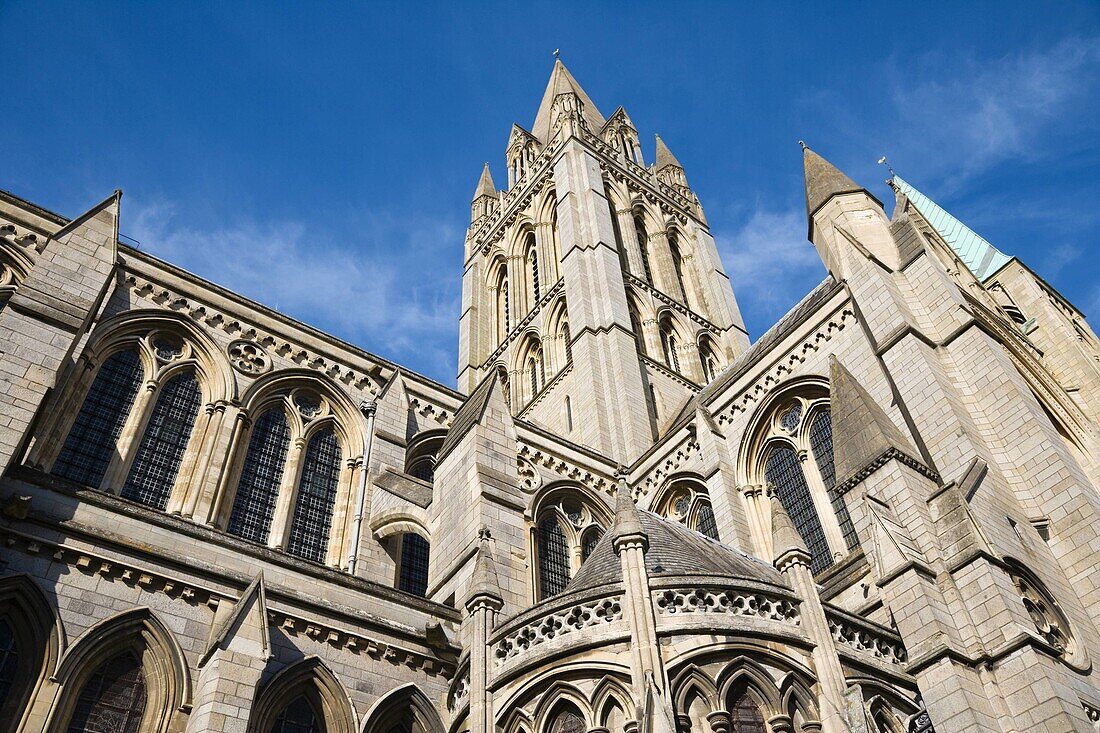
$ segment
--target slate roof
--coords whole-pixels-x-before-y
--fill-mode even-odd
[[[1001,252],[989,242],[969,228],[925,195],[895,174],[890,181],[908,199],[925,219],[939,234],[977,278],[983,281],[999,270],[1014,258]]]
[[[648,549],[645,554],[646,568],[650,577],[674,576],[719,576],[732,577],[786,586],[782,576],[773,566],[694,531],[679,522],[667,520],[653,513],[640,510],[637,513],[643,530],[648,538]],[[613,532],[608,530],[563,592],[592,589],[622,581],[621,563],[613,548]]]
[[[660,170],[668,166],[683,167],[667,146],[659,135],[655,135],[656,143],[655,169]]]
[[[441,461],[477,423],[481,418],[487,405],[497,378],[495,373],[489,373],[457,411],[451,425],[437,454],[437,462]]]
[[[863,192],[878,202],[877,198],[803,143],[805,188],[807,213],[811,228],[813,214],[834,196],[846,193]]]

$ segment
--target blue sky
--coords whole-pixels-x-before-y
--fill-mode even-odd
[[[529,128],[552,65],[554,48],[606,116],[622,103],[639,129],[650,161],[655,131],[671,146],[702,201],[754,339],[825,275],[806,234],[799,138],[891,203],[879,157],[887,154],[896,171],[1003,250],[1019,256],[1091,316],[1100,310],[1100,3],[821,4],[637,3],[462,4],[364,3],[73,3],[0,1],[0,27],[5,43],[5,112],[0,117],[0,187],[68,216],[78,214],[116,188],[123,188],[122,230],[150,252],[446,383],[454,384],[462,245],[470,199],[483,161],[489,160],[499,186],[504,178],[503,150],[512,121]]]

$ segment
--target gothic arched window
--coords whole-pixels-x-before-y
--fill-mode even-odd
[[[184,372],[170,379],[161,389],[123,489],[122,496],[162,510],[166,505],[181,464],[201,402],[201,394],[198,382],[193,372]]]
[[[528,233],[527,260],[530,273],[532,297],[528,307],[533,309],[541,297],[540,276],[537,250],[533,233]]]
[[[116,445],[129,415],[144,374],[138,354],[131,349],[115,353],[101,364],[61,451],[53,464],[52,474],[95,488],[100,487],[116,449]]]
[[[401,535],[401,546],[398,567],[398,589],[420,596],[425,596],[427,591],[430,550],[430,545],[428,541],[416,533],[409,532]]]
[[[140,659],[133,650],[127,650],[106,660],[94,671],[81,688],[66,733],[136,733],[140,728],[146,705],[146,680]]]
[[[715,515],[706,489],[695,481],[681,480],[672,484],[662,498],[657,502],[656,509],[664,517],[678,521],[712,539],[719,540]]]
[[[648,238],[648,234],[645,225],[640,216],[634,216],[634,223],[638,246],[643,268],[645,279],[648,284],[653,285],[649,253]]]
[[[537,560],[538,576],[537,581],[539,601],[561,593],[602,536],[607,518],[598,515],[587,503],[573,493],[545,503],[538,511],[535,532],[535,553]]]
[[[679,249],[677,235],[673,232],[669,232],[668,239],[673,268],[681,294],[681,301],[686,305],[690,305],[688,293],[688,288],[684,277],[682,256]]]
[[[571,705],[563,705],[559,711],[552,718],[547,726],[546,733],[583,733],[586,729],[583,717],[578,710]]]
[[[731,733],[766,733],[765,721],[759,706],[753,697],[745,691],[735,697],[730,708],[731,726]]]
[[[322,717],[318,716],[309,699],[306,695],[301,695],[290,702],[275,720],[270,729],[269,733],[324,733],[324,729],[321,723]]]
[[[711,382],[718,376],[720,362],[717,356],[713,342],[709,336],[705,336],[700,339],[699,346],[699,350],[701,362],[703,369],[704,378],[707,383]]]
[[[787,445],[779,445],[770,451],[765,463],[765,476],[810,552],[812,570],[817,573],[833,564],[832,556],[809,489],[794,449]]]
[[[341,450],[333,429],[325,427],[309,440],[302,469],[287,546],[287,552],[314,562],[324,562],[327,552],[329,535],[340,474]]]
[[[660,332],[665,361],[667,366],[678,373],[681,371],[678,350],[678,345],[677,340],[670,323],[666,322],[661,325]]]
[[[281,406],[277,406],[264,413],[256,423],[251,436],[227,529],[229,533],[260,543],[266,543],[277,501],[290,442],[290,432],[285,413]]]
[[[10,696],[21,682],[20,667],[26,661],[21,659],[19,645],[15,630],[7,619],[0,618],[0,710],[5,709]]]
[[[831,416],[826,392],[821,387],[810,386],[805,394],[778,400],[776,409],[769,414],[762,427],[759,483],[769,484],[811,553],[811,568],[818,572],[832,565],[836,557],[857,547],[858,538],[842,496],[837,493],[832,438]]]
[[[645,339],[640,317],[632,300],[629,305],[629,314],[631,325],[635,338],[638,352],[643,355],[647,354],[645,343]]]

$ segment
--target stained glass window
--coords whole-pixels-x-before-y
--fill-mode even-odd
[[[0,618],[0,708],[2,708],[16,682],[19,665],[19,652],[14,630],[7,620]]]
[[[162,387],[122,492],[122,496],[162,510],[166,505],[183,457],[201,401],[201,394],[198,383],[193,373],[185,373],[172,378]]]
[[[139,730],[146,703],[146,690],[145,679],[140,661],[134,651],[126,651],[107,660],[91,676],[80,691],[68,729],[68,733],[135,733]]]
[[[858,546],[858,537],[842,496],[836,492],[836,483],[830,411],[824,410],[814,417],[810,429],[810,442],[813,456],[835,512],[844,538],[849,549],[853,549]]]
[[[341,451],[334,432],[329,428],[312,437],[306,451],[287,548],[288,552],[308,560],[323,562],[326,554],[333,510],[339,482]]]
[[[549,515],[541,521],[537,528],[540,598],[545,599],[561,593],[565,588],[570,578],[569,569],[568,542],[558,518]]]
[[[597,526],[586,531],[582,543],[582,561],[587,560],[593,551],[603,535],[603,530]]]
[[[771,449],[765,464],[765,475],[768,482],[773,486],[778,497],[811,554],[811,569],[816,573],[832,565],[832,558],[827,542],[799,461],[793,448],[783,445]]]
[[[290,702],[271,727],[270,733],[323,733],[323,728],[313,707],[307,698],[303,695]]]
[[[99,487],[115,452],[117,442],[130,411],[143,377],[143,372],[138,355],[132,351],[122,351],[113,355],[102,364],[92,384],[61,451],[52,468],[54,474],[87,486]]]
[[[696,529],[701,533],[715,540],[719,539],[715,516],[711,505],[707,502],[702,502],[699,509]]]
[[[584,733],[585,729],[584,720],[578,712],[571,708],[564,708],[552,719],[548,733]]]
[[[399,581],[398,586],[401,590],[421,596],[425,596],[427,588],[430,546],[427,540],[414,533],[407,533],[402,536]]]
[[[731,733],[766,733],[765,722],[759,707],[753,698],[748,693],[741,693],[735,700],[730,709],[731,719]]]
[[[283,408],[277,407],[266,411],[256,422],[252,432],[228,527],[229,533],[260,543],[266,543],[279,491],[289,445],[289,429]]]

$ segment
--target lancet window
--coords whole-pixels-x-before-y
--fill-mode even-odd
[[[792,396],[781,400],[765,422],[759,455],[760,480],[769,487],[773,500],[779,500],[810,552],[812,570],[819,572],[831,566],[837,558],[857,546],[858,538],[843,499],[837,492],[832,437],[831,413],[824,390],[815,387],[807,395]]]
[[[397,585],[399,589],[419,596],[425,596],[427,591],[430,550],[430,543],[418,534],[410,531],[401,535],[397,575]]]
[[[542,600],[561,593],[595,547],[602,535],[607,524],[607,517],[596,511],[582,498],[572,493],[568,493],[543,504],[536,516],[536,525],[534,531],[538,599]]]
[[[746,690],[735,695],[730,708],[731,726],[731,733],[766,733],[764,717],[757,702]]]
[[[170,332],[156,331],[141,338],[132,337],[123,341],[125,345],[103,360],[83,395],[81,405],[51,466],[51,473],[82,484],[105,490],[116,490],[121,483],[121,496],[162,510],[166,507],[177,480],[203,400],[203,392],[196,353],[189,343]]]
[[[720,370],[720,361],[713,343],[709,337],[704,337],[700,339],[699,348],[700,356],[705,382],[710,383],[717,377]]]
[[[322,718],[316,712],[307,696],[303,695],[291,701],[275,720],[270,729],[270,733],[323,733],[324,729],[320,722]]]
[[[657,505],[657,511],[663,516],[680,522],[714,540],[719,539],[715,515],[707,492],[704,486],[688,479],[672,483]]]
[[[563,705],[548,723],[546,733],[584,733],[586,728],[582,714],[571,705]]]
[[[684,266],[682,256],[679,249],[678,239],[675,232],[668,232],[668,240],[673,268],[679,289],[681,302],[690,306],[688,291],[688,287],[684,275]]]
[[[336,418],[329,400],[307,385],[272,394],[256,406],[259,416],[251,428],[226,526],[227,532],[249,540],[275,547],[314,562],[326,562],[333,516],[343,474],[344,452],[336,432]]]
[[[104,661],[90,676],[81,688],[66,733],[136,733],[140,728],[147,701],[145,674],[140,659],[134,651],[128,649]]]
[[[540,276],[538,256],[534,233],[528,233],[527,238],[527,256],[526,256],[530,279],[531,291],[531,299],[528,307],[533,309],[541,297]]]
[[[667,366],[678,373],[682,371],[679,358],[679,345],[671,323],[667,320],[661,323],[660,332],[661,342],[665,361]]]
[[[648,242],[648,234],[644,223],[640,215],[634,217],[634,223],[641,262],[643,267],[645,281],[649,284],[653,285]]]

